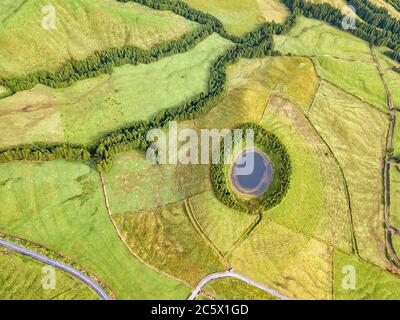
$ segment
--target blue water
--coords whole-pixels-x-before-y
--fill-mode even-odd
[[[260,151],[251,149],[253,150],[245,150],[239,154],[235,160],[231,173],[231,182],[238,191],[245,194],[258,196],[264,193],[268,188],[272,180],[273,172],[271,161]],[[251,161],[255,165],[251,166]]]

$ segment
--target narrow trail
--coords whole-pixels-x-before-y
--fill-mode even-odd
[[[373,60],[376,65],[378,72],[386,91],[388,108],[391,114],[391,121],[388,134],[384,164],[383,176],[384,182],[384,228],[386,248],[386,254],[388,259],[392,266],[393,270],[399,273],[400,263],[400,259],[397,254],[393,245],[392,236],[397,236],[398,234],[390,225],[390,178],[391,156],[391,152],[394,146],[394,136],[396,128],[398,107],[397,109],[394,105],[393,98],[390,89],[384,76],[384,73],[374,50],[373,46],[371,46],[371,52]]]

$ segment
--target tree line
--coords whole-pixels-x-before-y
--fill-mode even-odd
[[[108,73],[110,75],[115,67],[127,64],[149,64],[168,56],[185,52],[192,48],[214,32],[214,27],[210,24],[206,24],[177,39],[154,45],[151,49],[146,50],[133,46],[126,46],[119,48],[111,48],[96,52],[92,55],[82,60],[71,59],[66,63],[56,72],[42,71],[38,71],[21,77],[1,78],[0,85],[9,88],[13,93],[33,88],[35,85],[40,84],[55,88],[67,87],[80,80],[91,78]]]
[[[6,149],[0,150],[0,163],[4,163],[12,161],[50,161],[58,159],[62,159],[74,161],[82,161],[91,160],[91,154],[87,148],[83,146],[67,144],[57,144],[53,145],[49,144],[35,144],[31,145],[19,146]]]
[[[238,127],[243,130],[243,136],[245,138],[246,130],[250,129],[254,130],[255,145],[259,148],[273,159],[278,159],[273,163],[274,171],[273,181],[267,191],[262,195],[254,199],[248,200],[241,199],[233,194],[229,186],[229,178],[226,173],[225,166],[223,162],[211,166],[210,173],[212,185],[216,196],[221,202],[232,208],[245,213],[260,213],[272,208],[280,203],[286,194],[289,186],[292,172],[292,168],[290,158],[285,147],[275,135],[269,132],[259,125],[252,123],[247,123]],[[223,141],[220,148],[221,152],[220,159],[224,159]]]

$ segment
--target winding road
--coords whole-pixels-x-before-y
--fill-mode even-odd
[[[244,282],[268,293],[282,300],[292,300],[288,297],[283,295],[278,292],[259,283],[241,274],[237,273],[233,271],[227,271],[225,272],[215,273],[208,275],[200,281],[200,282],[197,286],[193,291],[187,300],[195,300],[198,295],[203,287],[209,282],[216,279],[225,278],[229,277],[238,279],[244,281]]]
[[[83,282],[88,286],[103,300],[111,300],[111,299],[101,286],[84,274],[76,269],[68,265],[56,260],[54,260],[43,255],[39,254],[34,251],[12,243],[0,238],[0,246],[12,251],[28,256],[34,259],[58,269],[64,271],[77,278]]]

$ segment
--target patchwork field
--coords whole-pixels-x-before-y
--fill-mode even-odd
[[[295,105],[281,98],[275,97],[270,100],[261,124],[279,137],[287,149],[292,163],[292,178],[287,195],[281,204],[266,213],[268,217],[296,231],[324,241],[351,253],[352,248],[351,222],[344,181],[338,164],[323,140]]]
[[[262,118],[266,106],[271,95],[277,95],[282,96],[300,105],[305,113],[310,106],[318,86],[319,82],[311,61],[309,59],[300,57],[268,57],[261,59],[243,59],[228,68],[228,90],[224,99],[206,114],[199,117],[196,121],[197,127],[204,128],[232,128],[244,122],[254,122],[258,123]]]
[[[203,240],[199,235],[193,226],[186,208],[184,202],[180,202],[151,211],[143,211],[135,213],[126,213],[113,216],[116,225],[129,247],[134,252],[142,259],[162,271],[184,280],[192,286],[196,286],[199,281],[208,274],[225,270],[225,267],[212,250]]]
[[[320,90],[310,114],[310,120],[331,149],[343,171],[348,186],[355,234],[359,252],[362,258],[382,267],[387,267],[385,253],[384,234],[382,229],[383,223],[383,213],[382,196],[383,188],[381,175],[389,121],[387,116],[381,112],[361,102],[357,99],[328,84],[324,83]]]
[[[230,46],[230,42],[214,34],[188,52],[168,57],[149,65],[140,65],[136,66],[128,65],[117,68],[111,75],[104,75],[96,78],[80,81],[69,88],[55,89],[45,87],[40,85],[29,91],[20,92],[10,97],[0,100],[0,118],[1,132],[8,132],[0,135],[0,147],[29,143],[37,141],[48,142],[92,143],[107,132],[120,128],[136,120],[145,120],[151,118],[158,111],[175,105],[206,89],[209,77],[209,70],[212,63],[226,48]]]
[[[398,275],[395,275],[371,265],[353,256],[348,255],[338,250],[335,250],[334,257],[334,297],[338,300],[372,300],[377,299],[379,300],[400,299],[400,279]],[[355,272],[355,289],[346,289],[348,271],[350,266],[350,269]]]
[[[222,278],[210,282],[202,289],[207,293],[207,297],[212,297],[217,300],[276,300],[275,297],[255,287],[251,286],[244,282],[240,280],[232,278]]]
[[[377,70],[376,66],[372,64],[355,61],[346,61],[330,57],[317,57],[315,60],[316,69],[320,76],[347,92],[376,107],[381,109],[383,111],[387,111],[387,101],[385,89]]]
[[[135,212],[141,210],[148,210],[181,200],[211,189],[209,178],[209,167],[205,165],[153,165],[147,161],[144,153],[134,151],[118,155],[110,172],[105,174],[104,177],[110,204],[111,210],[113,214],[129,212]]]
[[[278,224],[266,220],[261,222],[252,234],[239,247],[234,250],[229,258],[229,261],[236,271],[252,278],[291,298],[298,299],[330,299],[332,290],[332,262],[331,250],[323,243],[291,230]]]
[[[12,252],[8,252],[4,249],[0,248],[0,263],[1,267],[0,278],[0,299],[3,300],[90,300],[98,300],[97,295],[93,292],[80,281],[65,273],[56,269],[55,289],[43,289],[42,284],[43,279],[46,274],[42,273],[42,269],[45,265],[30,258]]]
[[[42,22],[49,12],[42,8],[50,4],[44,0],[17,1],[11,7],[8,0],[5,6],[8,11],[4,13],[8,18],[3,23],[4,27],[0,32],[0,72],[2,76],[20,75],[39,70],[47,70],[54,71],[70,58],[82,59],[98,50],[114,47],[121,47],[125,45],[134,45],[144,48],[148,48],[155,44],[175,38],[193,29],[195,24],[170,12],[162,11],[156,11],[135,3],[124,4],[113,0],[78,0],[71,2],[66,2],[62,0],[55,0],[50,3],[55,9],[55,30],[48,30],[42,27]],[[22,3],[20,7],[15,4]]]
[[[224,255],[228,253],[234,246],[258,220],[258,216],[253,216],[241,213],[230,208],[221,203],[214,195],[213,192],[205,192],[190,199],[189,204],[193,214],[204,232],[210,240],[219,250]]]
[[[105,202],[101,189],[99,175],[95,171],[85,164],[55,161],[50,163],[32,163],[28,164],[18,163],[1,164],[0,169],[0,200],[2,204],[0,208],[0,231],[33,241],[72,259],[90,270],[108,284],[119,299],[183,299],[189,294],[189,288],[179,282],[164,276],[149,268],[132,255],[117,235],[106,209]]]

